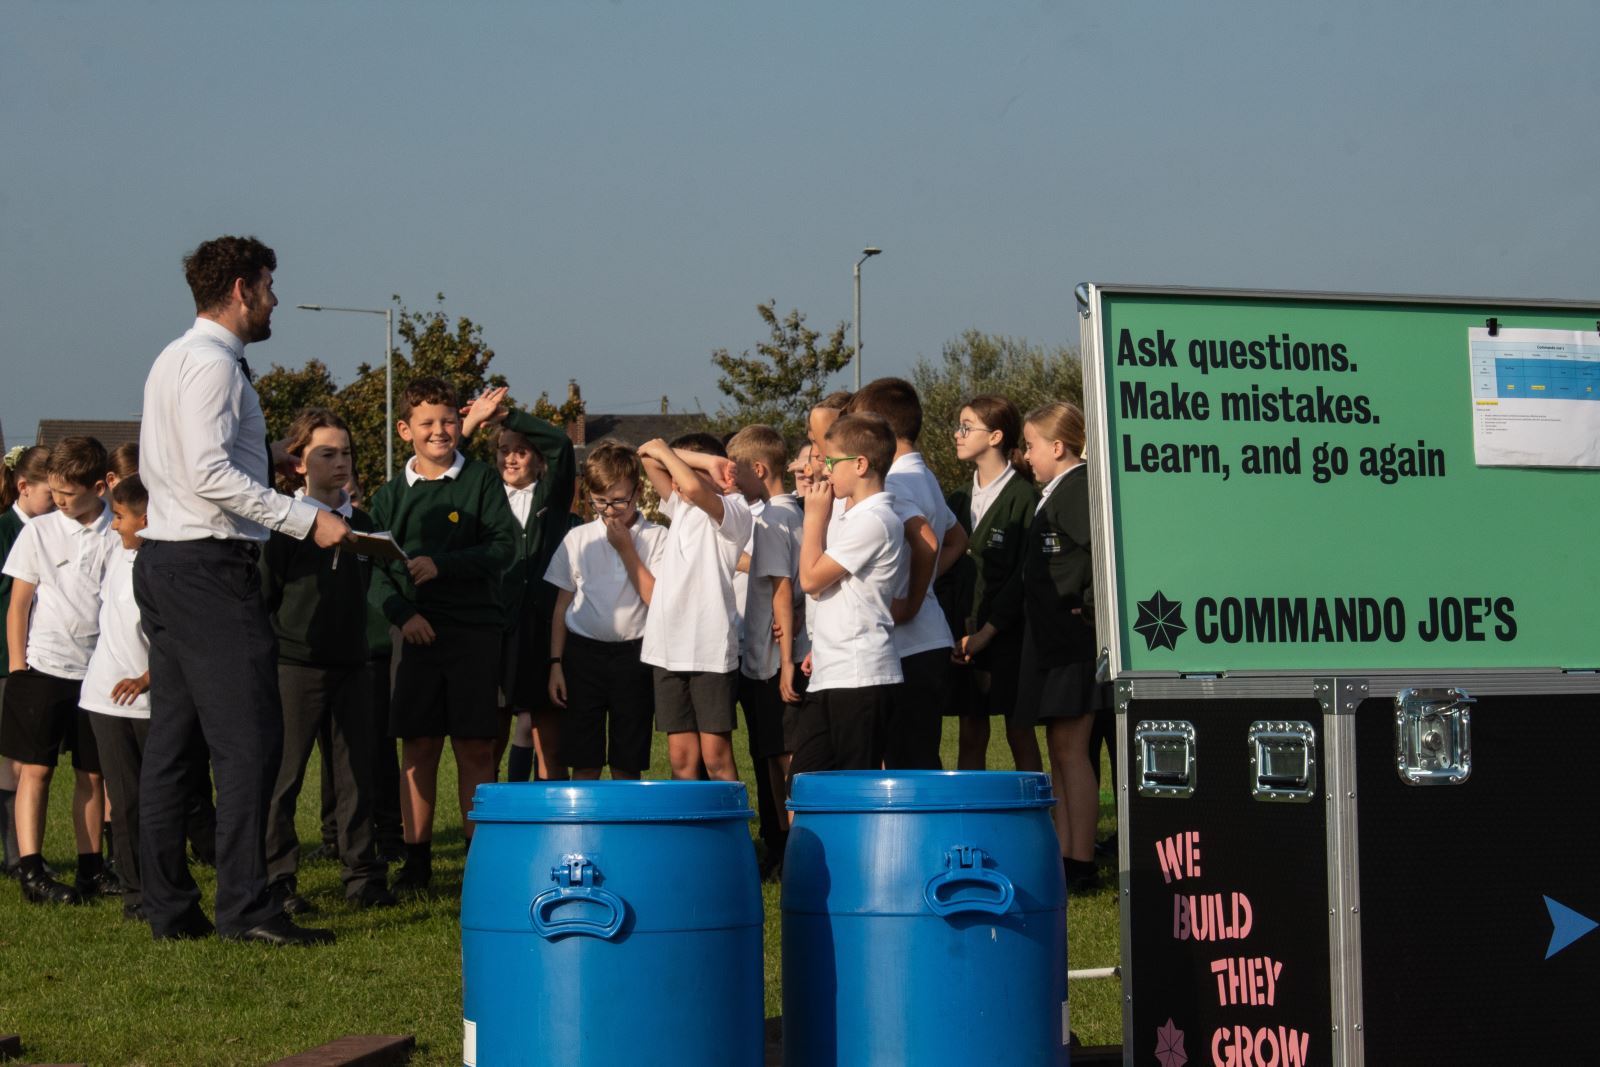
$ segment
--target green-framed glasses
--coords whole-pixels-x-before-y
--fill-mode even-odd
[[[841,455],[839,456],[826,456],[822,457],[822,462],[827,472],[831,474],[836,464],[845,461],[852,461],[861,457],[858,455]]]

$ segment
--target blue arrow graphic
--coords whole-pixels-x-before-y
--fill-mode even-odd
[[[1585,916],[1559,903],[1548,896],[1543,897],[1553,925],[1552,935],[1545,958],[1548,959],[1597,927],[1600,923]]]

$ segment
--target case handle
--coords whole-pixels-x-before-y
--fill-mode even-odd
[[[551,878],[558,884],[536,896],[530,907],[530,919],[535,932],[547,939],[573,935],[589,936],[612,941],[620,931],[626,917],[626,904],[618,895],[594,884],[599,871],[587,858],[579,854],[570,854],[563,857],[561,865],[551,868]],[[597,905],[605,910],[606,916],[603,920],[579,915],[562,918],[555,917],[556,909],[568,904]]]
[[[977,846],[953,846],[945,852],[946,870],[930,878],[925,885],[924,898],[930,910],[940,916],[977,912],[994,915],[1004,915],[1013,903],[1015,891],[1012,881],[1000,871],[987,868],[988,855]]]

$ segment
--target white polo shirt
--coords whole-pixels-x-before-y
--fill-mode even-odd
[[[597,519],[570,530],[556,550],[543,577],[552,586],[575,594],[563,617],[568,631],[593,640],[616,643],[642,638],[648,611],[628,577],[620,555],[608,542],[603,521]],[[635,548],[647,568],[654,574],[668,535],[667,528],[651,522],[641,514],[629,529]]]
[[[122,548],[118,542],[109,555],[101,592],[98,638],[82,684],[79,703],[85,710],[119,717],[145,719],[150,718],[150,698],[148,689],[128,705],[117,704],[112,698],[112,690],[122,680],[140,676],[148,670],[148,643],[142,629],[133,590],[133,567],[137,552]]]
[[[915,514],[928,520],[939,545],[957,520],[944,498],[941,488],[919,453],[912,452],[894,461],[885,480],[885,490],[896,500],[896,510],[903,522]],[[902,658],[934,649],[948,649],[954,645],[948,623],[933,591],[936,573],[931,576],[922,604],[916,616],[894,630],[895,649]]]
[[[755,518],[755,529],[751,557],[749,594],[743,619],[743,638],[741,646],[741,674],[763,682],[777,674],[781,663],[781,645],[772,635],[773,612],[773,578],[788,577],[794,583],[795,597],[799,597],[798,573],[800,548],[803,529],[803,510],[794,494],[786,493],[772,498]],[[804,632],[793,634],[795,660],[801,659],[809,648]],[[792,629],[791,619],[783,622]]]
[[[110,507],[103,505],[99,516],[86,525],[55,511],[36,517],[22,529],[5,562],[2,573],[37,586],[27,641],[26,665],[54,677],[76,680],[84,678],[99,629],[100,590],[110,553],[121,545],[110,529]]]
[[[729,673],[738,669],[739,636],[733,580],[739,557],[750,537],[753,525],[748,504],[738,494],[721,496],[723,517],[719,525],[709,515],[674,492],[660,507],[672,522],[657,568],[653,568],[655,587],[645,627],[641,661],[671,671]]]
[[[816,597],[812,633],[812,670],[808,691],[856,688],[900,683],[903,679],[899,655],[894,646],[891,607],[897,589],[904,587],[907,557],[902,520],[897,517],[891,493],[878,493],[847,509],[836,512],[829,525],[823,553],[846,570],[846,575]]]

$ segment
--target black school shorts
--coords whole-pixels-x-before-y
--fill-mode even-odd
[[[390,704],[389,734],[397,738],[447,737],[466,739],[490,739],[503,735],[503,722],[497,710],[501,631],[494,627],[443,630],[436,629],[436,641],[430,646],[400,642]]]
[[[79,707],[81,681],[61,678],[29,668],[9,675],[4,692],[4,708],[0,715],[0,755],[31,765],[56,766],[62,751],[71,750],[73,768],[98,774],[101,768],[89,714]]]

